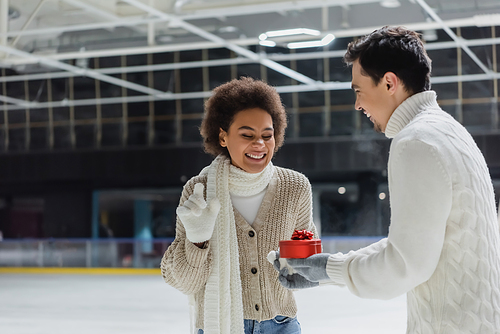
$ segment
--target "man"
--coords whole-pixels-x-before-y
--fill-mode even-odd
[[[293,289],[317,286],[321,281],[347,286],[352,293],[364,298],[390,299],[407,292],[408,310],[407,333],[500,333],[500,238],[492,182],[483,156],[467,130],[438,106],[435,92],[430,90],[430,77],[431,63],[417,34],[400,27],[384,27],[349,45],[343,61],[352,66],[352,87],[356,95],[355,108],[363,112],[374,124],[375,129],[392,139],[388,164],[388,178],[391,204],[391,222],[388,237],[365,248],[345,254],[317,254],[305,259],[288,259],[288,265],[294,269],[291,275],[286,267],[280,270],[280,283],[286,287]],[[279,269],[279,260],[275,264]]]

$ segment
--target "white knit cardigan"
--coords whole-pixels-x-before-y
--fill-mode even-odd
[[[408,316],[407,333],[417,334],[448,333],[475,333],[479,334],[500,333],[500,238],[492,182],[483,156],[467,130],[438,106],[435,92],[429,91],[411,96],[395,110],[388,123],[385,134],[389,138],[394,138],[391,144],[388,168],[388,176],[391,211],[391,222],[388,237],[366,248],[346,254],[331,255],[326,269],[335,284],[344,284],[355,294],[364,298],[390,299],[407,292]]]

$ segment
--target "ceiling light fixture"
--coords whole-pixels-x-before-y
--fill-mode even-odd
[[[401,3],[397,0],[384,0],[380,2],[380,4],[381,6],[387,8],[396,8],[401,6]]]
[[[263,33],[259,35],[259,44],[263,46],[272,47],[276,46],[276,42],[267,39],[269,38],[289,36],[305,34],[304,35],[320,36],[321,32],[317,30],[305,28],[292,28],[294,29],[289,29],[270,31]],[[322,41],[317,41],[320,42]]]
[[[295,28],[293,29],[288,29],[272,31],[269,31],[259,36],[260,39],[264,38],[265,39],[269,37],[279,37],[297,35],[303,34],[316,36],[320,35],[320,31],[312,29],[304,28]]]
[[[436,29],[430,29],[426,30],[423,30],[422,35],[423,39],[427,42],[434,41],[438,40],[438,36],[437,31]]]
[[[318,47],[325,46],[331,43],[335,38],[334,34],[329,34],[324,37],[324,38],[320,40],[312,41],[298,42],[288,43],[287,46],[290,49],[307,48],[314,47]]]
[[[276,46],[276,42],[268,40],[260,40],[259,43],[260,45],[268,47],[272,47]]]

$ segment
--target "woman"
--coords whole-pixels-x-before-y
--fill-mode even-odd
[[[317,233],[312,218],[312,198],[310,184],[305,176],[292,170],[276,167],[271,162],[273,155],[283,143],[286,124],[286,113],[276,90],[263,82],[247,78],[233,80],[216,88],[205,106],[205,113],[201,128],[205,151],[216,157],[211,164],[203,169],[200,174],[189,180],[184,187],[177,212],[176,238],[165,253],[161,264],[162,274],[166,282],[190,297],[192,322],[198,334],[220,334],[251,333],[255,330],[265,333],[300,333],[300,325],[296,318],[297,307],[292,292],[282,287],[278,280],[278,274],[266,259],[267,254],[278,247],[280,240],[290,239],[294,231],[306,229]]]

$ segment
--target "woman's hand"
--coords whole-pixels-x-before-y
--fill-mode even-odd
[[[176,210],[177,215],[185,227],[186,232],[186,236],[192,243],[202,243],[210,239],[212,235],[218,213],[220,209],[220,201],[216,198],[212,199],[208,205],[203,196],[204,186],[202,183],[196,183],[193,194],[180,206]]]

